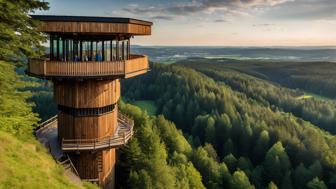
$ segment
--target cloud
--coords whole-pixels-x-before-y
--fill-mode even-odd
[[[296,1],[282,6],[281,8],[270,11],[264,16],[281,19],[300,20],[310,20],[329,19],[333,20],[336,19],[336,1],[334,0],[296,0]]]
[[[136,7],[134,6],[126,8],[122,10],[136,14],[167,14],[172,15],[185,16],[197,13],[204,12],[212,12],[216,10],[223,10],[229,12],[233,12],[239,9],[244,9],[256,7],[270,6],[274,6],[296,0],[194,0],[189,3],[181,3],[166,7]]]
[[[192,15],[211,14],[216,13],[221,15],[221,17],[231,17],[257,15],[271,18],[293,20],[299,20],[336,19],[336,0],[192,0],[191,2],[177,3],[171,5],[159,6],[139,7],[139,5],[132,5],[122,10],[137,15],[143,15],[149,18],[165,20],[172,20],[178,17],[190,16]],[[220,18],[213,21],[215,22],[224,22]]]
[[[219,23],[229,22],[225,19],[215,19],[214,22]]]
[[[155,13],[159,13],[163,11],[163,8],[155,7],[144,7],[144,8],[136,6],[129,6],[131,7],[123,8],[123,11],[128,12],[135,14],[142,14]]]
[[[152,16],[151,19],[156,20],[166,20],[170,21],[174,19],[174,17],[170,16]]]
[[[264,23],[266,24],[253,24],[252,27],[266,27],[275,26],[275,24],[270,24]]]

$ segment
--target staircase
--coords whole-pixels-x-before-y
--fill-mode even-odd
[[[99,152],[98,155],[97,159],[98,173],[101,173],[103,170],[103,161],[102,152]]]
[[[74,173],[75,175],[79,177],[79,175],[71,160],[68,155],[63,156],[61,157],[63,158],[59,159],[60,164],[64,166],[62,167],[64,167],[65,171],[69,171],[68,170]]]

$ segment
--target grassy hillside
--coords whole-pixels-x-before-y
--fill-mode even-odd
[[[63,168],[57,164],[47,152],[45,148],[33,137],[33,130],[39,120],[38,115],[32,112],[33,105],[27,102],[31,95],[26,89],[36,86],[36,83],[22,81],[22,78],[16,74],[14,66],[4,61],[0,61],[0,136],[0,188],[9,189],[26,188],[30,189],[61,188],[75,188],[94,187],[93,185],[85,183],[84,186],[77,186],[68,179],[63,173]]]
[[[64,169],[55,162],[42,146],[35,141],[20,141],[6,132],[0,131],[0,168],[1,172],[0,177],[0,188],[8,189],[9,188],[21,188],[34,189],[57,188],[83,188],[75,185],[63,175]]]

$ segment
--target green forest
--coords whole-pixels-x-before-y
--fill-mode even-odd
[[[130,99],[137,100],[149,100],[154,101],[157,107],[157,113],[174,122],[178,129],[182,130],[184,136],[192,147],[193,151],[188,157],[202,176],[202,182],[206,188],[335,188],[336,171],[335,146],[336,138],[334,137],[335,101],[315,98],[299,98],[307,88],[290,89],[266,77],[257,77],[258,73],[249,66],[249,62],[240,62],[236,65],[236,61],[221,63],[210,60],[196,58],[182,61],[172,65],[153,64],[151,72],[141,77],[124,81],[123,95]],[[277,63],[265,62],[258,66],[268,68]],[[290,66],[299,68],[302,64],[292,63]],[[204,157],[208,158],[208,164],[201,163]],[[241,181],[245,184],[236,184]]]
[[[320,62],[269,62],[263,61],[213,60],[201,58],[190,58],[171,65],[152,63],[151,70],[146,75],[122,81],[122,94],[125,101],[119,101],[119,109],[135,121],[135,135],[129,143],[118,151],[118,159],[116,171],[117,179],[117,188],[152,188],[215,189],[219,188],[242,189],[264,188],[299,189],[317,189],[336,188],[336,127],[335,74],[336,64]],[[0,172],[0,188],[97,188],[96,185],[84,182],[80,186],[74,183],[64,175],[64,168],[56,163],[41,144],[34,138],[33,131],[40,122],[49,118],[57,113],[56,105],[52,102],[52,87],[50,83],[28,77],[25,73],[27,58],[32,57],[44,51],[40,43],[46,40],[44,36],[35,30],[37,24],[27,15],[35,10],[48,10],[48,3],[31,0],[20,0],[16,1],[0,0],[0,29]],[[300,98],[308,92],[326,98]]]

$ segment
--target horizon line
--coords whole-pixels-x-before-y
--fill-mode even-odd
[[[270,47],[281,48],[298,48],[302,47],[321,48],[336,48],[336,45],[157,45],[139,44],[133,44],[130,46],[134,46],[151,47],[220,47],[224,48],[229,47],[227,48],[234,47],[240,47],[251,48],[249,47],[256,48]]]

